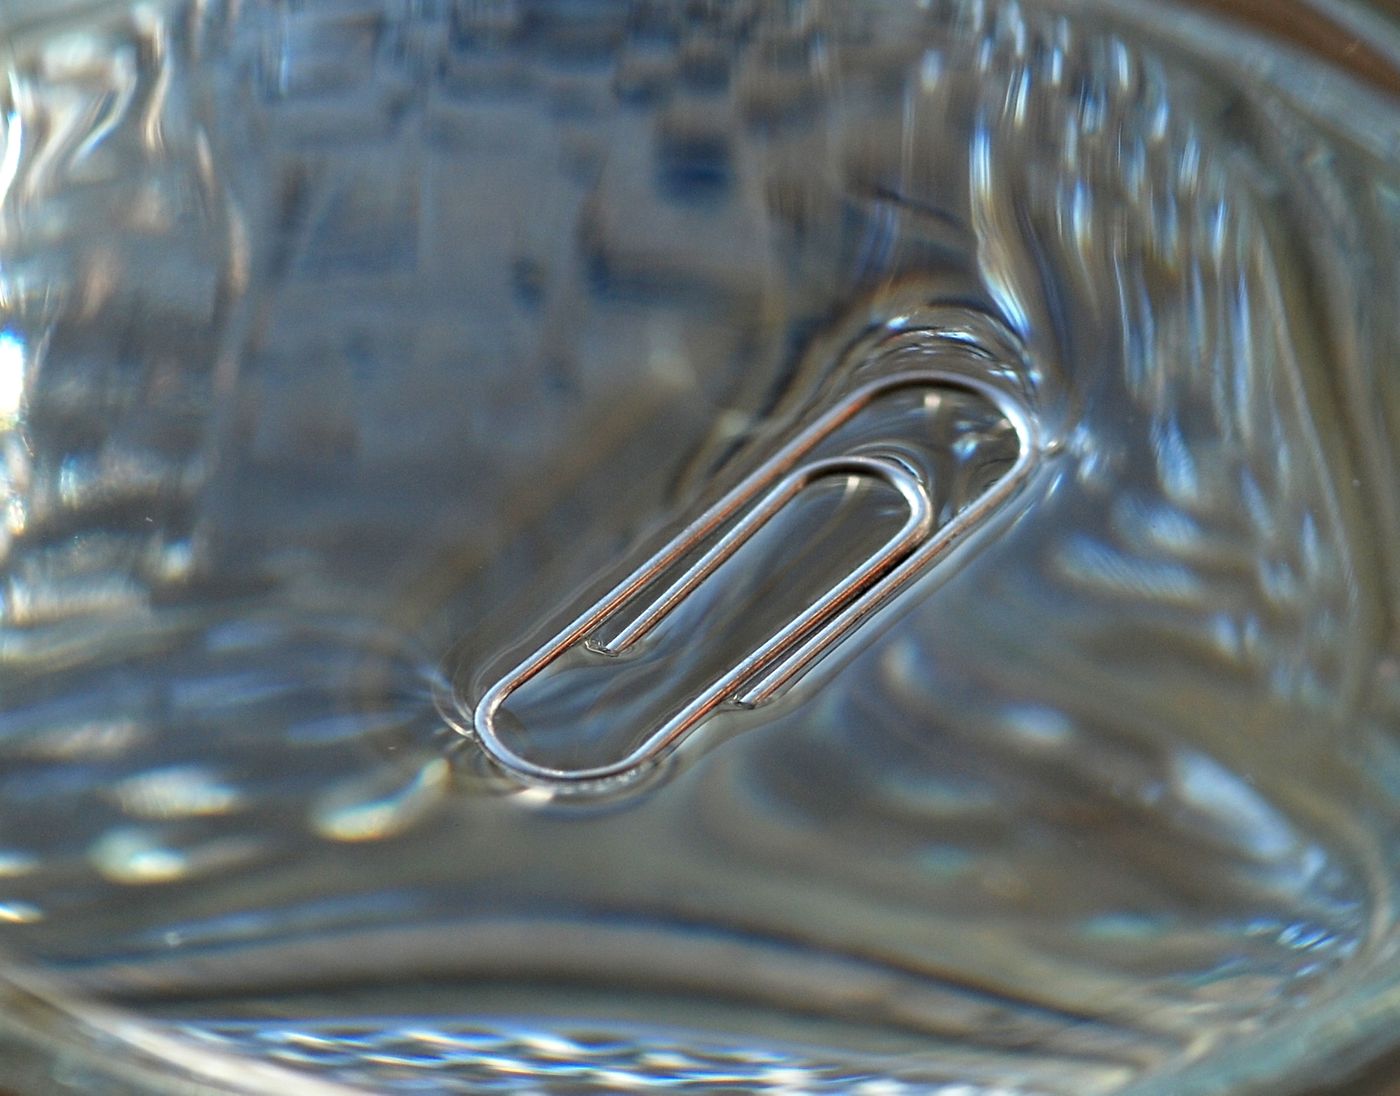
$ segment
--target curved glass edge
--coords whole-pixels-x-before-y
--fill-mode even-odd
[[[1396,1077],[1359,1077],[1368,1067],[1395,1052],[1400,1021],[1400,982],[1394,972],[1374,976],[1352,991],[1289,1022],[1264,1031],[1246,1042],[1238,1043],[1230,1055],[1215,1054],[1170,1075],[1143,1079],[1127,1087],[1120,1096],[1276,1096],[1281,1093],[1306,1093],[1323,1096],[1343,1084],[1350,1096],[1389,1096]]]
[[[110,1096],[245,1096],[273,1092],[297,1096],[354,1096],[359,1090],[293,1073],[276,1066],[230,1055],[161,1030],[159,1026],[126,1013],[70,998],[55,982],[8,962],[0,970],[0,1059],[6,1096],[104,1093]]]

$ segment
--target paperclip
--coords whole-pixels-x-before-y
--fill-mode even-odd
[[[499,766],[528,783],[574,786],[610,783],[665,756],[721,703],[753,708],[772,699],[915,576],[982,521],[1017,489],[1032,467],[1037,450],[1034,420],[1019,401],[997,386],[966,374],[930,368],[891,374],[860,387],[801,431],[559,633],[485,691],[473,711],[472,728],[482,748]],[[562,768],[536,763],[505,744],[495,726],[496,715],[511,695],[570,649],[582,643],[601,656],[620,654],[655,628],[764,525],[814,481],[836,475],[875,477],[897,490],[909,512],[898,532],[794,619],[716,679],[628,753],[612,763],[590,767]],[[803,462],[816,446],[878,398],[907,388],[953,388],[973,392],[993,405],[1017,435],[1018,453],[1011,466],[991,487],[939,529],[933,529],[933,507],[928,490],[914,469],[884,456],[840,455]],[[698,551],[733,520],[730,526],[679,576],[607,639],[601,636],[604,626],[684,559]]]

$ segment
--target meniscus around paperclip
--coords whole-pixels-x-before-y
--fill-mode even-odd
[[[984,521],[1017,490],[1033,466],[1037,450],[1034,420],[1022,403],[999,386],[960,372],[924,367],[891,374],[855,388],[799,432],[557,634],[486,689],[472,711],[471,730],[486,753],[507,772],[528,783],[577,788],[611,785],[663,758],[721,704],[755,708],[774,698],[923,570]],[[834,477],[874,480],[893,488],[902,501],[906,516],[897,531],[797,615],[715,677],[628,752],[604,764],[569,769],[532,760],[506,743],[497,727],[497,715],[513,694],[571,649],[583,644],[600,656],[618,655],[637,643],[669,616],[770,520],[813,484]],[[899,390],[918,389],[969,391],[991,404],[1015,432],[1018,449],[1013,463],[986,490],[942,526],[936,524],[930,486],[915,468],[892,457],[856,453],[813,456],[820,444],[872,403]]]

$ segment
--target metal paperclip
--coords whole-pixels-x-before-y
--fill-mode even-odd
[[[752,708],[771,700],[915,576],[1000,506],[1028,475],[1038,451],[1034,420],[1019,400],[995,385],[962,373],[929,368],[891,374],[860,387],[806,427],[559,633],[484,692],[473,711],[472,728],[482,748],[501,767],[526,782],[571,786],[609,782],[639,770],[667,754],[709,714],[723,703]],[[657,626],[777,513],[814,481],[837,475],[875,477],[897,490],[907,506],[908,516],[898,532],[788,624],[721,675],[622,758],[607,764],[575,769],[538,764],[506,745],[495,728],[496,714],[514,692],[580,642],[601,655],[619,655]],[[971,392],[991,403],[1014,430],[1020,447],[1012,466],[980,496],[937,530],[929,493],[916,470],[885,456],[841,455],[803,462],[816,446],[878,398],[906,388],[953,388]],[[670,584],[621,627],[603,638],[603,627],[680,562],[697,552],[737,516],[738,520]]]

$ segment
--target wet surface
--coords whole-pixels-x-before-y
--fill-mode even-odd
[[[1400,707],[1397,315],[1400,132],[1392,105],[1265,39],[1081,4],[318,3],[127,7],[26,19],[0,56],[0,921],[0,943],[73,989],[153,1017],[183,1040],[379,1091],[652,1087],[860,1091],[1183,1092],[1325,1054],[1345,1016],[1372,1016],[1389,989]],[[767,706],[719,708],[634,786],[577,800],[501,772],[463,717],[498,678],[871,370],[913,369],[933,356],[1015,396],[1040,438],[1036,468],[989,525],[914,579]],[[636,744],[675,701],[745,655],[900,528],[898,493],[881,483],[824,484],[766,525],[649,637],[670,659],[634,658],[626,685],[560,691],[525,745],[578,765]],[[1007,467],[1006,420],[971,397],[895,403],[836,446],[917,467],[938,525],[955,521]]]

